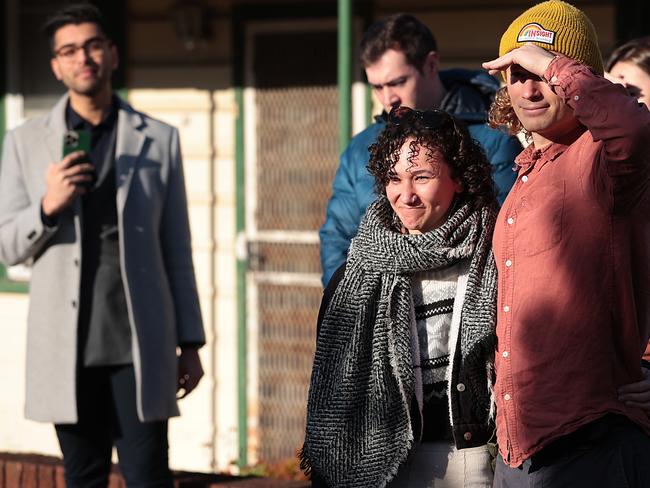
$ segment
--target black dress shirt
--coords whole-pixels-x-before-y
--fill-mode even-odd
[[[132,363],[131,344],[131,333],[119,257],[119,236],[116,200],[115,149],[117,129],[117,102],[113,99],[112,108],[107,117],[99,124],[94,126],[80,116],[68,105],[66,112],[66,121],[69,129],[90,131],[91,137],[90,161],[95,167],[97,178],[90,191],[82,197],[82,239],[81,282],[79,320],[79,349],[84,366],[101,366]]]

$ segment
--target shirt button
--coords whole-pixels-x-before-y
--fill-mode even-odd
[[[508,260],[505,261],[505,266],[507,267],[511,267],[512,265],[512,261],[508,259]]]
[[[511,225],[514,223],[514,219],[511,217],[510,216],[507,220],[507,222],[510,226]]]
[[[505,401],[509,401],[511,398],[512,397],[508,394],[505,394],[503,398],[504,398]]]
[[[464,392],[466,388],[464,384],[462,383],[457,384],[457,387],[456,387],[459,392]]]
[[[525,175],[521,177],[522,182],[524,182],[524,183],[528,181],[528,177],[529,176]]]
[[[77,307],[77,303],[76,300],[72,300],[72,302],[71,303],[73,308],[76,308]]]
[[[75,258],[74,261],[74,266],[77,267],[79,266],[79,259]]]
[[[503,311],[507,313],[508,312],[510,311],[510,307],[507,305],[506,304],[503,308]]]
[[[576,101],[579,101],[580,97],[577,95],[576,95],[572,98]]]
[[[506,358],[509,356],[509,352],[507,351],[503,351],[502,354],[503,357]]]
[[[466,441],[470,441],[472,437],[472,436],[471,432],[465,432],[463,436]]]
[[[553,76],[551,79],[551,82],[557,82],[557,76]]]

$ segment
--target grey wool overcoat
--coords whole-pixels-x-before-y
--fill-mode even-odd
[[[119,100],[115,161],[121,273],[126,293],[128,313],[132,332],[132,353],[136,379],[138,415],[142,421],[165,419],[179,414],[176,402],[177,366],[176,347],[180,344],[204,344],[204,335],[192,259],[187,205],[177,129],[136,111],[124,101]],[[45,227],[40,216],[40,203],[46,189],[45,172],[49,163],[60,160],[68,96],[64,96],[48,114],[33,119],[6,134],[0,166],[0,260],[7,265],[32,261],[26,361],[26,417],[34,420],[58,423],[75,423],[77,419],[76,392],[78,303],[80,296],[81,229],[83,225],[79,198],[59,216],[57,227]]]

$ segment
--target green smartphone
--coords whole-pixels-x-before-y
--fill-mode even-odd
[[[78,151],[84,151],[88,156],[90,153],[90,145],[91,139],[90,132],[86,130],[69,130],[64,133],[63,140],[63,148],[62,155],[64,157],[73,152]]]
[[[91,135],[89,130],[69,130],[64,133],[63,140],[63,145],[62,156],[64,157],[76,151],[82,151],[87,154],[83,157],[77,158],[73,164],[78,164],[88,162],[91,149]],[[93,180],[83,185],[89,189],[92,188],[96,180],[96,175],[94,169],[91,172]]]

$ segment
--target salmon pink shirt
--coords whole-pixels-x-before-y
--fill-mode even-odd
[[[618,386],[641,380],[640,359],[650,334],[650,207],[648,200],[650,141],[650,112],[620,86],[613,84],[569,58],[557,56],[543,75],[556,94],[568,104],[582,125],[569,145],[553,143],[539,150],[530,145],[517,159],[518,177],[499,214],[492,243],[499,273],[496,366],[497,437],[501,454],[507,465],[515,467],[548,444],[609,412],[620,413],[650,432],[650,419],[643,410],[627,407],[616,399]]]

